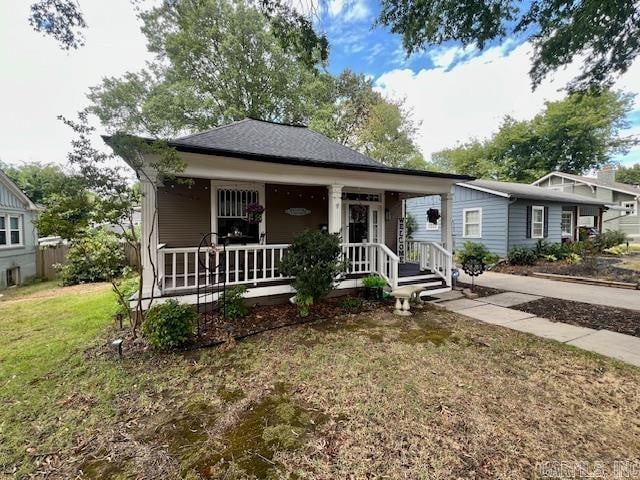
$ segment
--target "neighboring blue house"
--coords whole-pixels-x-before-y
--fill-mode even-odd
[[[578,219],[590,216],[598,218],[594,225],[602,225],[601,218],[605,206],[604,201],[579,195],[560,192],[524,184],[492,181],[488,180],[475,180],[458,184],[454,187],[453,206],[453,227],[454,250],[459,249],[467,241],[482,243],[494,254],[505,257],[508,251],[515,246],[534,246],[538,240],[543,239],[551,243],[578,239]],[[406,213],[412,215],[417,223],[416,231],[413,235],[413,240],[424,241],[440,241],[440,220],[435,223],[429,222],[427,216],[429,209],[440,210],[440,196],[429,196],[407,199],[405,205]]]
[[[37,214],[36,207],[33,202],[0,170],[0,290],[9,286],[18,285],[36,277],[37,232],[34,223]]]

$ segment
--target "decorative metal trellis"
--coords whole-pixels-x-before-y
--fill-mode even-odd
[[[197,305],[198,312],[204,316],[211,315],[216,311],[221,311],[224,320],[226,320],[225,302],[219,301],[226,290],[226,256],[226,249],[228,242],[228,238],[221,238],[222,244],[218,243],[218,234],[214,232],[210,232],[202,237],[197,250],[197,260],[199,267],[196,277]],[[197,333],[200,334],[200,315],[198,315]],[[222,248],[222,255],[215,255]]]

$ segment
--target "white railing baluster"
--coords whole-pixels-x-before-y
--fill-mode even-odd
[[[234,282],[232,283],[238,283],[239,267],[239,250],[235,250],[234,270]]]

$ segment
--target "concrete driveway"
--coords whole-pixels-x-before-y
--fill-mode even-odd
[[[489,272],[485,272],[474,280],[476,285],[554,298],[635,310],[640,311],[640,290],[632,290],[564,282],[532,277]],[[461,270],[459,281],[470,284],[472,279]]]

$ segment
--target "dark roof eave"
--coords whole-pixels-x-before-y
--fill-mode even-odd
[[[169,141],[168,145],[179,151],[189,153],[196,153],[214,155],[222,155],[236,158],[240,158],[271,163],[328,168],[374,172],[376,173],[408,175],[451,179],[455,181],[466,180],[473,180],[475,177],[463,175],[389,167],[379,167],[366,165],[346,164],[342,163],[302,158],[273,156],[253,153],[200,147],[182,144]]]

